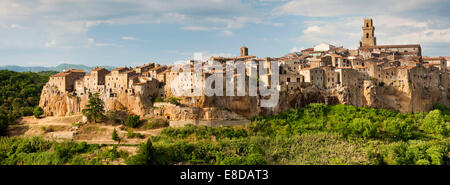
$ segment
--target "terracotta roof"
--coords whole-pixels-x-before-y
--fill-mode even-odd
[[[409,70],[417,66],[400,66],[396,68],[399,69],[405,69]]]
[[[116,68],[112,71],[120,71],[125,69],[129,69],[126,67],[118,67],[120,68]]]
[[[82,70],[69,69],[68,71],[61,72],[53,75],[50,77],[64,77],[72,73],[86,73]]]
[[[423,60],[438,60],[445,59],[445,57],[422,57]]]
[[[343,58],[343,56],[336,54],[332,53],[327,54],[333,57],[342,58]]]

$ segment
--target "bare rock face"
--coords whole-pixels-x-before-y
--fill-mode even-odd
[[[64,116],[76,114],[82,112],[82,110],[86,105],[88,101],[89,97],[88,95],[76,96],[72,95],[71,93],[59,91],[56,87],[46,84],[43,89],[41,95],[39,106],[42,107],[46,116]],[[124,93],[120,93],[115,97],[111,97],[99,96],[104,101],[106,110],[127,110],[131,113],[139,115],[145,115],[148,111],[151,106],[151,100],[147,99],[143,99],[138,95],[131,95]]]
[[[81,98],[76,97],[72,96],[67,93],[59,91],[57,87],[46,84],[43,88],[41,94],[39,106],[43,108],[44,112],[44,115],[49,116],[64,116],[72,114],[81,112],[80,107],[81,103],[82,104],[86,102],[82,102]]]

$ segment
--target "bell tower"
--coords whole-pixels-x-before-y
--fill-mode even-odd
[[[362,28],[363,31],[363,35],[360,44],[360,46],[376,46],[376,37],[374,36],[374,32],[375,28],[373,25],[373,20],[371,19],[364,19],[364,24]]]
[[[244,46],[240,48],[240,56],[248,56],[248,48]]]

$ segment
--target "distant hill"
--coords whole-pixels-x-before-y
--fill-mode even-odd
[[[62,64],[52,67],[33,66],[29,67],[20,66],[14,65],[0,66],[0,70],[7,70],[19,72],[24,72],[29,71],[33,72],[50,71],[54,71],[61,72],[62,70],[70,68],[71,69],[76,69],[83,70],[87,72],[90,72],[94,67],[87,66],[83,65],[69,64]],[[109,66],[101,66],[99,67],[103,67],[109,70],[116,68],[117,67]]]

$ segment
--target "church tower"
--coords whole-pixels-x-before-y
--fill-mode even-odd
[[[240,56],[248,56],[248,48],[244,46],[240,48]]]
[[[362,28],[363,32],[363,36],[360,43],[360,46],[376,46],[376,37],[374,36],[374,32],[375,28],[373,25],[373,20],[371,19],[364,19],[364,25]]]

